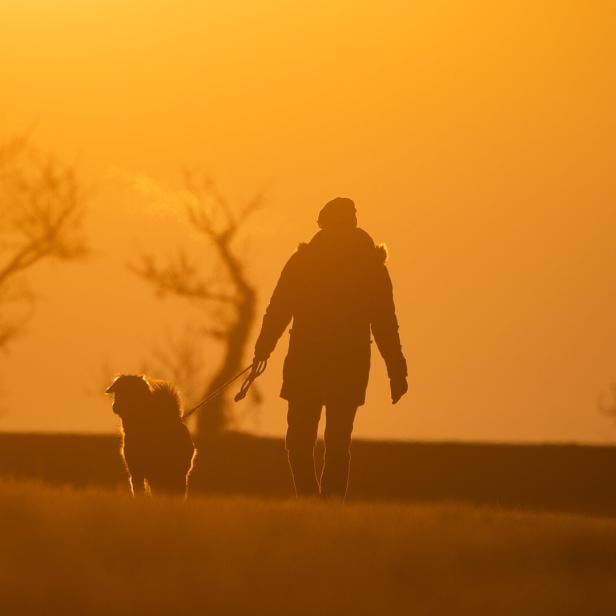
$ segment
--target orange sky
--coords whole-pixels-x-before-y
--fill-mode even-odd
[[[356,423],[358,436],[399,438],[602,441],[615,438],[616,428],[596,412],[597,397],[616,377],[616,164],[615,8],[606,2],[366,2],[350,1],[297,3],[187,0],[129,1],[21,0],[0,3],[0,126],[6,134],[34,123],[36,141],[77,164],[94,191],[88,222],[94,254],[86,263],[64,267],[46,265],[29,278],[42,296],[35,318],[2,362],[3,407],[0,428],[8,430],[111,430],[116,425],[105,401],[88,393],[98,388],[104,363],[119,371],[134,370],[166,331],[195,316],[180,303],[161,303],[124,268],[132,253],[155,242],[169,248],[181,242],[202,250],[172,197],[184,165],[206,169],[239,201],[268,182],[270,207],[255,220],[251,269],[265,301],[288,254],[314,232],[318,207],[335,195],[354,197],[362,226],[389,246],[403,339],[410,366],[410,395],[394,409],[388,403],[383,363],[376,359],[367,404]],[[263,380],[268,400],[256,423],[248,419],[243,426],[267,433],[283,432],[285,404],[277,398],[284,341]],[[204,349],[206,365],[216,364],[216,347]]]

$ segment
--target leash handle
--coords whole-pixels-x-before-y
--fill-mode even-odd
[[[264,372],[267,366],[267,360],[262,360],[260,361],[255,361],[251,367],[252,369],[250,373],[244,381],[238,393],[234,398],[234,402],[239,402],[245,398],[254,380]]]
[[[212,392],[205,398],[195,406],[183,414],[182,421],[184,421],[191,416],[198,410],[210,402],[219,395],[229,386],[245,374],[245,373],[254,369],[254,363],[244,369],[228,381],[224,383]]]

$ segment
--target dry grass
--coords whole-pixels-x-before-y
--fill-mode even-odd
[[[496,615],[613,614],[616,604],[616,520],[504,512],[452,505],[433,507],[393,505],[324,506],[318,503],[271,502],[240,500],[196,500],[183,504],[165,500],[132,502],[125,494],[52,489],[41,485],[7,483],[0,485],[0,510],[4,526],[0,543],[0,591],[2,614],[195,614],[417,614],[492,614]]]

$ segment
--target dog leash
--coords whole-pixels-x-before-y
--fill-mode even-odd
[[[244,369],[232,378],[221,385],[195,406],[183,414],[182,419],[184,421],[200,409],[208,404],[217,397],[228,387],[240,378],[245,374],[250,371],[250,373],[243,382],[240,390],[233,400],[237,402],[245,398],[250,387],[256,378],[264,372],[267,365],[267,361],[261,361],[253,363]]]
[[[246,396],[250,387],[256,378],[262,374],[265,370],[267,366],[267,360],[262,360],[254,363],[251,367],[252,371],[245,380],[242,385],[238,394],[234,397],[234,401],[238,402],[244,399]]]

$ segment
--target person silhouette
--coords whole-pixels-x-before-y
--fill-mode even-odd
[[[320,210],[317,223],[320,229],[309,243],[300,245],[284,267],[263,318],[261,330],[255,345],[254,362],[267,360],[292,319],[288,352],[284,364],[281,397],[288,401],[286,448],[296,496],[345,499],[349,479],[351,437],[357,408],[364,404],[370,369],[371,332],[387,367],[393,405],[407,392],[407,365],[401,347],[391,281],[386,265],[386,247],[376,245],[368,233],[358,227],[355,205],[350,198],[335,198]],[[323,406],[325,409],[325,457],[320,483],[316,475],[314,455],[318,426]]]

